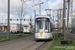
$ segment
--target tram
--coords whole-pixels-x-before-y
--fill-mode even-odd
[[[41,16],[37,16],[35,19],[35,40],[48,40],[53,39],[54,35],[52,32],[54,29],[55,25],[53,21],[50,17],[51,16],[42,15]]]

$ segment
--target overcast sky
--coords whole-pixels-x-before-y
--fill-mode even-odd
[[[49,8],[49,9],[52,9],[55,10],[55,9],[63,8],[63,0],[41,0],[41,2],[44,2],[44,4],[41,5],[41,13],[42,15],[46,15],[47,13],[46,13],[45,9],[48,9]],[[34,3],[33,0],[30,1],[25,0],[26,1],[25,3],[27,8],[26,11],[27,11],[27,14],[24,16],[24,19],[29,19],[31,15],[34,20],[34,10],[36,10],[38,15],[39,14],[39,6],[35,6],[33,7],[34,4],[37,4],[40,3],[39,1],[40,1],[40,0],[34,0]],[[20,19],[18,18],[18,14],[17,14],[18,13],[17,11],[18,11],[18,9],[21,6],[21,0],[10,0],[10,17],[11,19]],[[7,7],[8,7],[8,0],[0,0],[0,23],[2,23],[2,17],[3,17],[3,23],[5,23],[5,19],[7,19],[7,13],[8,11],[7,11]],[[15,20],[15,21],[11,21],[11,23],[19,23],[20,22]],[[23,21],[23,23],[28,23],[28,21]],[[74,1],[74,5],[75,5],[75,1]],[[75,9],[75,7],[72,8]],[[56,15],[56,13],[54,15]],[[74,13],[74,12],[73,12]],[[52,13],[53,14],[53,13]],[[56,17],[55,17],[56,18]]]

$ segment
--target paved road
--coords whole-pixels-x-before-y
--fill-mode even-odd
[[[75,39],[75,34],[69,34],[68,36],[72,38],[74,41]]]
[[[7,37],[7,32],[4,32],[0,33],[0,38],[5,37]],[[11,34],[10,32],[10,36],[14,36],[19,35],[19,33],[15,34]],[[25,33],[20,33],[21,35]]]
[[[30,37],[21,38],[16,40],[5,42],[1,42],[0,45],[0,50],[21,50],[26,47],[36,42],[32,39],[35,37],[31,36],[28,36]]]
[[[43,41],[36,43],[38,42],[34,41],[34,35],[31,36],[25,37],[24,38],[16,39],[4,42],[0,42],[0,50],[22,50],[33,44],[37,43],[38,44],[37,47],[38,47],[43,43],[45,42]],[[36,46],[35,45],[35,47],[36,47]]]

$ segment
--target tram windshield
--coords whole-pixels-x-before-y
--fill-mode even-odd
[[[49,33],[50,31],[50,20],[45,18],[46,19],[36,19],[36,33],[42,32]]]

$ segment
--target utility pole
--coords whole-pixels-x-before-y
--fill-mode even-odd
[[[70,0],[68,0],[68,10],[67,21],[67,31],[66,38],[66,42],[68,39],[68,28],[69,20],[69,16],[70,4]]]
[[[72,22],[73,10],[73,0],[71,0],[71,31],[72,29]]]
[[[54,9],[53,11],[53,20],[55,26],[54,15]],[[53,31],[56,29],[54,28],[53,27],[54,30]],[[55,18],[55,20],[56,20],[56,19]]]
[[[60,28],[61,28],[61,24],[62,22],[61,23],[62,18],[61,17],[61,13],[62,9],[60,9]],[[60,29],[60,33],[61,31],[62,29]]]
[[[32,27],[32,14],[31,16],[31,29]]]
[[[59,35],[59,10],[57,10],[58,16],[57,14],[58,18],[58,37]]]
[[[32,16],[31,14],[30,21],[30,32],[32,29]]]
[[[58,18],[57,20],[57,30],[58,28]],[[58,17],[58,13],[57,11],[56,17]],[[57,32],[58,34],[58,29]]]
[[[8,0],[8,24],[7,35],[7,39],[9,39],[10,33],[10,20],[9,22],[10,18],[10,0]]]
[[[36,30],[35,20],[36,18],[36,10],[34,10],[34,33]]]
[[[64,40],[66,40],[65,28],[65,18],[66,14],[65,7],[66,0],[62,0],[64,1],[63,6],[63,28]]]

